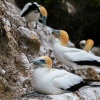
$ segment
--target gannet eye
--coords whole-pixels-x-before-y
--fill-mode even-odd
[[[43,63],[45,63],[45,60],[41,60],[43,59],[39,60]]]

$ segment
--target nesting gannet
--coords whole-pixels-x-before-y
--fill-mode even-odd
[[[50,94],[48,95],[53,94],[51,95],[56,94],[60,94],[64,93],[68,91],[73,92],[84,86],[88,85],[90,84],[86,82],[83,78],[79,76],[68,72],[64,70],[54,69],[52,69],[52,61],[50,57],[46,56],[41,56],[43,57],[40,57],[32,61],[29,62],[32,63],[37,64],[40,66],[36,69],[35,69],[33,73],[32,72],[31,84],[34,90],[39,93],[46,94]]]
[[[88,41],[84,40],[81,40],[79,44],[82,49],[85,50],[85,48],[84,48],[87,44],[90,45],[90,50],[89,50],[86,52],[92,53],[97,56],[100,56],[100,48],[98,47],[93,47],[94,43],[95,42],[91,39],[86,40]]]
[[[40,4],[39,6],[37,2],[33,2],[33,3],[30,2],[26,4],[22,10],[20,14],[22,16],[20,17],[25,17],[26,21],[27,22],[31,22],[36,21],[36,29],[37,27],[37,23],[39,19],[42,20],[43,25],[46,25],[47,13],[46,9],[42,6]]]
[[[79,49],[66,47],[68,43],[69,39],[68,33],[62,30],[51,30],[60,36],[60,41],[59,39],[58,43],[55,43],[53,49],[54,54],[57,59],[64,64],[69,67],[72,67],[74,69],[79,69],[86,68],[86,66],[82,67],[84,66],[77,66],[80,65],[93,65],[100,66],[100,57],[98,57],[94,55],[90,54],[83,50]],[[89,49],[88,45],[87,47],[86,45],[85,49]]]
[[[94,42],[92,39],[88,39],[87,41],[85,40],[80,41],[79,45],[80,45],[81,48],[86,51],[93,55],[94,55],[92,51],[91,50],[92,46],[93,48]],[[97,68],[95,70],[99,75],[100,73],[100,67],[99,69]],[[96,57],[96,56],[95,55],[95,57]]]
[[[84,40],[80,41],[80,43],[79,44],[82,49],[92,54],[91,49],[93,47],[94,43],[95,42],[91,39],[86,40],[88,41]]]

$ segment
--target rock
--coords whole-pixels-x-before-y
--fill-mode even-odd
[[[47,95],[43,96],[45,97],[35,97],[37,98],[31,97],[22,97],[22,95],[34,91],[31,86],[30,82],[32,71],[36,67],[31,64],[29,64],[29,60],[31,60],[41,55],[49,55],[52,59],[54,63],[53,67],[61,69],[68,70],[68,68],[69,67],[65,66],[56,60],[53,54],[52,49],[53,46],[56,41],[56,39],[51,33],[51,28],[47,26],[45,27],[40,23],[38,23],[38,29],[34,29],[34,23],[31,24],[31,29],[25,27],[25,19],[20,17],[19,12],[20,14],[20,9],[19,9],[12,4],[7,2],[0,1],[0,70],[1,68],[0,73],[2,74],[0,78],[0,99],[3,100],[8,100],[6,99],[13,100],[20,100],[18,99],[24,100],[28,98],[30,99],[28,100],[42,100],[40,99],[46,100],[51,98],[47,98]],[[72,99],[79,100],[87,100],[87,98],[90,98],[90,100],[99,100],[100,98],[100,88],[96,88],[98,87],[95,88],[81,89],[78,91],[74,93],[68,93],[57,95],[48,95],[48,96],[52,98],[51,100],[74,100]],[[99,75],[95,74],[94,70],[86,69],[88,70],[79,71],[80,76],[84,77],[85,78],[91,78],[91,74],[92,75],[92,79],[99,79]]]

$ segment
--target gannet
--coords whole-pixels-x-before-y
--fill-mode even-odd
[[[80,41],[80,43],[79,44],[82,49],[92,54],[91,49],[93,47],[94,43],[95,42],[91,39],[86,40],[88,41],[84,40]]]
[[[87,41],[85,40],[80,41],[80,43],[79,44],[82,49],[88,52],[93,55],[94,55],[92,51],[91,50],[94,44],[94,41],[91,39],[87,39]],[[95,70],[99,75],[100,73],[100,68],[98,69],[99,68],[95,68]]]
[[[46,25],[47,13],[46,9],[42,6],[40,4],[39,6],[37,2],[33,2],[33,3],[30,2],[26,4],[22,10],[20,14],[21,17],[25,17],[26,21],[27,22],[31,22],[36,21],[36,29],[37,27],[37,23],[39,19],[42,20],[43,25]]]
[[[60,94],[68,92],[73,92],[79,89],[84,86],[89,85],[89,83],[85,81],[82,77],[79,76],[68,72],[64,70],[54,69],[52,67],[52,61],[50,57],[46,56],[42,56],[32,61],[30,61],[30,63],[34,63],[34,64],[38,65],[38,68],[34,70],[33,74],[32,72],[31,84],[33,88],[35,91],[36,92],[44,94],[52,95],[56,94]],[[91,85],[92,87],[92,84]]]
[[[84,40],[81,40],[79,44],[82,49],[85,50],[84,48],[87,43],[91,46],[89,51],[87,52],[92,53],[97,56],[100,56],[100,48],[98,47],[93,47],[94,43],[95,42],[91,39],[86,40],[88,41]]]
[[[72,67],[74,69],[79,69],[88,68],[85,66],[77,66],[80,65],[93,65],[100,66],[100,57],[97,57],[91,54],[90,54],[83,50],[79,49],[66,47],[68,43],[69,39],[68,33],[66,31],[60,30],[51,30],[54,32],[59,35],[60,39],[57,43],[54,44],[53,51],[56,58],[65,65],[69,67]],[[87,46],[84,48],[88,50],[90,48]]]

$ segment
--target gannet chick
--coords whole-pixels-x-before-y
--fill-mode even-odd
[[[83,50],[79,49],[66,47],[68,45],[69,37],[67,32],[62,30],[51,30],[54,32],[59,35],[60,38],[58,43],[55,43],[53,49],[54,54],[57,59],[65,65],[69,67],[72,67],[74,69],[83,69],[85,67],[86,69],[86,66],[77,66],[80,65],[91,65],[100,66],[100,57],[95,56],[90,54]],[[88,50],[89,48],[89,46],[87,46],[84,48]]]
[[[89,85],[86,81],[85,83],[85,79],[84,81],[83,78],[79,76],[68,72],[64,70],[54,69],[52,67],[52,61],[50,57],[46,56],[41,56],[43,57],[40,57],[32,61],[29,62],[32,63],[37,64],[39,65],[37,69],[36,68],[32,74],[31,83],[31,84],[34,90],[39,93],[46,94],[50,95],[59,94],[65,93],[71,91],[69,92],[73,92],[84,86]]]
[[[37,28],[37,24],[40,18],[40,20],[42,20],[43,25],[46,25],[47,13],[46,9],[42,6],[40,4],[39,6],[37,2],[33,2],[33,3],[30,2],[26,4],[22,10],[20,14],[22,16],[20,17],[25,17],[26,21],[27,22],[31,22],[35,21],[36,23],[36,27],[34,28]]]

